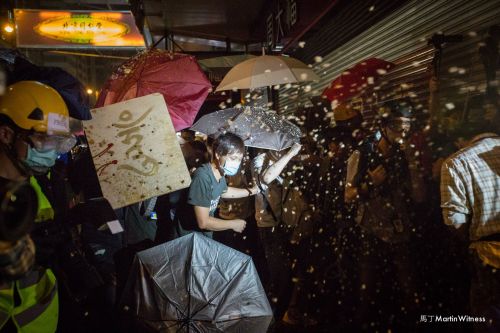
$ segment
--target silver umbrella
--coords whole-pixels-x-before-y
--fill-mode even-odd
[[[141,325],[151,331],[169,333],[214,333],[218,332],[233,333],[240,332],[257,333],[266,332],[272,318],[272,311],[252,260],[249,256],[221,244],[199,233],[193,233],[141,252],[136,255],[122,300],[122,306],[132,312]]]
[[[225,132],[230,132],[239,136],[243,139],[246,146],[279,151],[290,147],[295,143],[299,143],[301,135],[300,129],[282,116],[272,110],[268,110],[258,107],[244,107],[220,110],[204,116],[197,121],[191,128],[191,130],[197,131],[212,137],[215,137]]]

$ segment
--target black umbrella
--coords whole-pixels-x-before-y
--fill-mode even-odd
[[[246,255],[219,243],[199,233],[193,233],[141,252],[136,255],[122,300],[122,305],[132,311],[139,321],[154,331],[169,332],[266,332],[272,317],[272,311],[251,258]]]
[[[9,48],[0,48],[0,60],[5,64],[14,64],[15,62],[16,57],[20,56],[20,53],[17,51],[13,49]]]
[[[60,68],[54,67],[42,67],[33,64],[28,60],[18,51],[14,49],[0,49],[0,62],[3,62],[7,70],[8,82],[10,84],[21,81],[29,80],[41,82],[55,89],[62,97],[66,103],[71,117],[80,120],[89,120],[91,117],[88,97],[85,92],[84,87],[80,81],[67,72]]]
[[[197,121],[190,129],[211,136],[216,136],[226,131],[239,135],[243,139],[246,146],[279,151],[290,147],[295,143],[300,143],[301,132],[299,128],[274,111],[265,109],[258,107],[245,107],[241,108],[232,108],[217,111],[204,116]]]

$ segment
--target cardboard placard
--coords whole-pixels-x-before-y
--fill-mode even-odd
[[[148,199],[152,197],[172,192],[189,186],[191,181],[164,98],[161,94],[153,94],[137,98],[91,110],[92,119],[83,123],[103,195],[115,209]]]

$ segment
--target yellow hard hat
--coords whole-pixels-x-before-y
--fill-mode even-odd
[[[58,92],[49,86],[35,81],[21,81],[9,86],[4,96],[0,96],[0,115],[5,115],[19,127],[26,130],[30,130],[51,135],[54,134],[69,134],[69,113],[65,102]]]

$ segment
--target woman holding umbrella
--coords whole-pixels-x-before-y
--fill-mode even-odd
[[[241,219],[225,220],[214,217],[215,210],[221,197],[229,199],[241,198],[257,194],[259,190],[257,186],[250,188],[240,188],[228,187],[224,175],[232,176],[238,172],[243,156],[245,148],[242,140],[239,136],[231,133],[227,133],[219,136],[214,142],[212,146],[212,161],[203,165],[196,170],[193,176],[187,199],[187,211],[183,212],[179,212],[177,226],[178,236],[182,236],[191,231],[202,230],[206,236],[212,237],[212,231],[233,230],[239,233],[243,231],[246,225],[245,221]],[[196,225],[192,224],[196,220]]]

